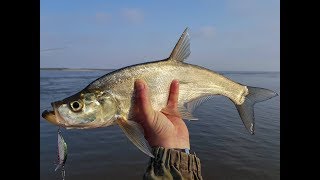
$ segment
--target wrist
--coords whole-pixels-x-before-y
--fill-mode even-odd
[[[146,138],[149,143],[151,147],[162,147],[170,149],[190,149],[190,145],[189,138],[174,138],[171,136],[165,136],[165,137],[157,135],[153,135],[155,136],[147,136]]]
[[[162,147],[168,149],[181,149],[185,150],[186,149],[190,150],[190,146],[189,142],[185,142],[180,140],[178,141],[180,143],[177,143],[177,141],[160,140],[155,142],[158,142],[156,143],[154,142],[150,143],[151,147]]]

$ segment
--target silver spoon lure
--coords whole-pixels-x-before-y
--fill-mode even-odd
[[[55,171],[56,171],[61,168],[62,179],[64,180],[65,178],[65,165],[67,158],[67,145],[63,137],[62,136],[61,131],[59,126],[58,132],[57,149],[57,165],[55,169]]]

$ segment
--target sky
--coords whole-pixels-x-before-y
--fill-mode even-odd
[[[187,26],[189,29],[191,54],[186,62],[218,71],[280,71],[280,0],[170,0],[147,0],[133,1],[125,0],[119,1],[85,0],[40,0],[40,68],[47,68],[63,67],[68,68],[92,68],[115,69],[134,64],[151,61],[164,59],[168,57],[180,36]]]

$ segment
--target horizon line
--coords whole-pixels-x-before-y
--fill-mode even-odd
[[[80,70],[115,70],[118,68],[74,68],[58,67],[42,68],[40,66],[40,70],[75,70],[73,71]],[[233,72],[281,72],[277,70],[269,70],[271,71],[265,70],[261,71],[257,70],[214,70],[216,71]]]

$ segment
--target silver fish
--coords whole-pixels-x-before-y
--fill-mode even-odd
[[[242,85],[206,68],[190,64],[184,62],[190,54],[190,38],[186,28],[168,58],[161,60],[128,66],[109,73],[97,79],[91,83],[81,91],[60,101],[52,102],[53,111],[44,111],[42,115],[45,119],[54,124],[68,128],[92,128],[103,127],[118,124],[127,136],[138,148],[149,156],[153,157],[148,144],[144,137],[141,126],[132,120],[130,112],[134,88],[134,81],[137,79],[142,79],[148,84],[150,91],[150,97],[152,105],[155,110],[160,111],[165,107],[167,102],[170,83],[175,79],[179,80],[180,84],[179,96],[178,100],[179,110],[183,119],[188,120],[196,120],[192,113],[199,105],[217,95],[221,95],[227,97],[234,103],[247,130],[254,135],[254,118],[253,105],[258,102],[264,101],[278,95],[270,90]]]
[[[63,171],[65,170],[63,169],[67,159],[67,153],[68,153],[67,149],[67,145],[64,139],[61,134],[61,132],[62,131],[58,130],[58,154],[57,152],[58,156],[58,160],[57,165],[55,169],[56,172],[59,168],[62,168],[62,172]]]

